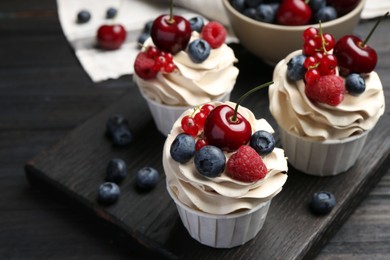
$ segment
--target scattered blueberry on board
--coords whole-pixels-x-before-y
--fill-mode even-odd
[[[324,191],[318,191],[320,192],[316,192],[312,195],[312,199],[310,203],[310,208],[314,214],[326,214],[330,212],[334,207],[336,205],[336,201],[335,197],[332,192]]]
[[[119,198],[120,194],[120,190],[119,186],[115,183],[111,182],[105,182],[99,186],[98,193],[98,199],[99,203],[103,204],[108,205],[115,203]]]
[[[112,159],[111,159],[108,164],[106,170],[106,181],[110,182],[119,183],[126,177],[127,173],[127,166],[125,162],[122,159],[116,158]]]
[[[78,12],[77,17],[77,23],[82,24],[86,23],[91,19],[91,15],[89,11],[85,10],[82,10]]]
[[[206,145],[196,152],[194,160],[195,166],[199,173],[207,177],[213,178],[221,175],[225,168],[226,160],[225,156],[222,150],[215,146],[210,145]]]
[[[127,120],[124,116],[120,115],[115,115],[110,117],[107,121],[106,126],[106,134],[110,139],[114,145],[119,146],[125,146],[129,145],[132,141],[133,139],[133,135],[129,127],[128,121]]]
[[[173,159],[174,160],[180,163],[184,163],[187,162],[194,156],[195,152],[195,139],[191,136],[187,134],[182,133],[178,135],[177,135],[172,144],[170,148],[170,154]]]
[[[143,167],[137,171],[136,176],[135,183],[138,188],[142,190],[147,191],[153,189],[157,184],[159,180],[160,176],[159,172],[154,168],[152,167]]]
[[[272,152],[275,146],[275,140],[273,135],[267,131],[263,130],[259,130],[254,133],[251,137],[250,142],[250,146],[255,149],[258,154],[262,156],[264,156]]]

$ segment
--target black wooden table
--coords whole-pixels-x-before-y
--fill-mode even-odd
[[[116,80],[111,80],[100,83],[93,83],[83,70],[62,33],[56,11],[56,2],[52,0],[30,1],[15,1],[7,0],[0,2],[0,189],[0,259],[142,259],[146,256],[138,251],[138,246],[131,247],[117,234],[106,228],[96,219],[78,210],[68,199],[48,190],[31,186],[27,180],[24,169],[25,163],[47,148],[55,144],[70,132],[120,99],[134,86],[131,82],[131,76],[124,76]],[[390,175],[388,160],[383,160],[386,173],[340,229],[321,250],[316,259],[390,259]],[[387,106],[389,105],[390,87],[390,43],[389,18],[378,29],[370,43],[377,51],[380,58],[377,69],[384,86]],[[233,46],[239,57],[242,69],[238,81],[243,85],[251,87],[258,84],[259,79],[251,68],[260,70],[270,78],[273,69],[252,56],[239,46]],[[373,20],[360,23],[356,32],[364,36],[374,24]],[[240,94],[245,89],[237,89],[235,95]]]

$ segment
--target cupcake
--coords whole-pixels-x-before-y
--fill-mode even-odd
[[[177,207],[181,220],[191,236],[202,244],[218,248],[229,248],[241,245],[254,238],[261,229],[265,220],[272,198],[280,192],[287,179],[287,163],[283,149],[274,147],[273,128],[263,119],[257,120],[251,111],[239,105],[238,112],[240,124],[245,121],[244,128],[229,127],[229,119],[234,111],[235,103],[227,102],[212,102],[199,108],[186,110],[177,120],[166,140],[163,150],[163,165],[166,177],[167,190]],[[194,118],[198,127],[198,131],[193,131],[185,126],[188,118]],[[207,115],[197,117],[201,113]]]
[[[196,17],[197,25],[190,24],[186,19],[181,20],[182,35],[171,37],[176,42],[168,43],[161,39],[165,37],[158,26],[153,25],[150,38],[145,41],[142,48],[135,61],[134,66],[135,71],[133,78],[143,96],[147,102],[157,127],[162,134],[167,135],[171,129],[174,122],[183,112],[189,108],[213,101],[228,101],[239,71],[234,65],[237,61],[232,49],[225,44],[226,30],[222,25],[214,21],[207,23],[200,17]]]
[[[304,43],[303,49],[293,52],[278,63],[274,70],[273,77],[274,83],[269,89],[270,110],[278,125],[282,144],[289,162],[293,167],[307,174],[318,176],[331,176],[339,174],[348,170],[355,164],[369,133],[375,126],[385,109],[384,93],[380,79],[374,70],[377,56],[373,55],[374,67],[371,61],[353,61],[355,55],[344,49],[345,42],[356,36],[347,35],[335,42],[332,36],[328,34],[322,34],[321,30],[311,27],[303,32]],[[360,68],[351,64],[351,60],[355,65],[360,64]]]

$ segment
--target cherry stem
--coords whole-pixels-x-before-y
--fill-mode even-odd
[[[372,28],[370,32],[366,38],[361,44],[361,47],[364,47],[366,45],[373,33],[376,29],[379,24],[383,18],[385,18],[389,15],[389,11],[388,11],[384,14],[386,15],[381,16],[377,21],[373,28]]]
[[[275,82],[272,81],[265,83],[254,88],[250,90],[240,97],[236,104],[233,116],[231,117],[231,121],[234,122],[238,121],[237,120],[237,118],[238,108],[241,102],[247,97],[253,93],[257,91],[274,83]]]
[[[173,0],[170,0],[170,14],[169,21],[168,22],[172,24],[174,23],[173,14]]]

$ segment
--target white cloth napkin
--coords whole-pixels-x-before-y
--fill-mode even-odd
[[[364,19],[370,19],[382,16],[388,11],[390,11],[390,0],[366,0],[365,6],[361,14],[361,18]]]
[[[133,64],[136,56],[139,51],[137,39],[146,23],[151,20],[162,14],[169,13],[169,0],[57,0],[57,5],[60,22],[65,36],[73,48],[78,59],[84,69],[93,81],[97,82],[109,79],[115,79],[123,75],[129,74],[133,74]],[[218,20],[226,24],[227,20],[222,4],[221,0],[200,0],[196,1],[180,0],[176,0],[175,5],[183,5],[188,4],[188,9],[175,6],[174,13],[188,18],[201,14],[195,11],[202,9],[205,11],[203,16],[212,15],[214,20]],[[96,33],[99,26],[105,23],[112,23],[115,21],[122,24],[126,28],[127,34],[126,42],[118,50],[108,51],[96,48]],[[87,23],[81,24],[77,24],[77,15],[79,11],[85,9],[91,13],[91,19]],[[112,6],[119,11],[115,20],[106,19],[106,10]]]

